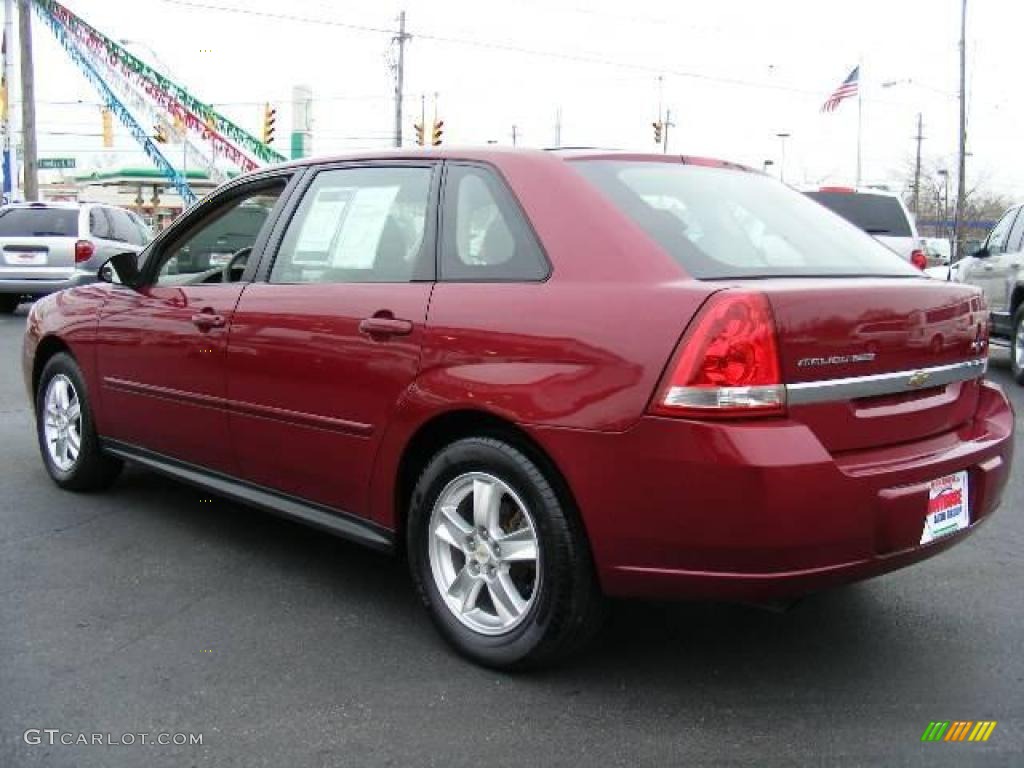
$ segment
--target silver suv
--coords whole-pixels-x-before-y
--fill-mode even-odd
[[[0,208],[0,313],[12,313],[24,298],[34,298],[95,280],[98,267],[114,254],[130,251],[138,253],[151,238],[150,229],[136,213],[120,208],[97,204],[48,202],[11,204]]]
[[[977,286],[983,290],[991,313],[991,333],[994,338],[1007,340],[1011,346],[1011,362],[1013,375],[1018,383],[1024,384],[1024,203],[1010,208],[997,222],[982,245],[969,256],[958,262],[959,268],[951,279]]]

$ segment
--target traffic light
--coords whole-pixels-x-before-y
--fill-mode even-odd
[[[168,143],[168,138],[166,127],[161,123],[159,123],[154,126],[154,140],[159,143]]]
[[[416,145],[420,146],[424,146],[424,132],[425,128],[422,123],[414,123],[414,128],[416,136]]]
[[[269,145],[273,142],[274,138],[276,119],[276,109],[267,103],[264,109],[263,131],[262,138],[264,144]]]
[[[444,125],[444,121],[436,118],[433,123],[433,128],[431,138],[431,144],[434,146],[438,146],[442,144],[442,138]]]
[[[107,108],[101,109],[102,133],[102,142],[104,148],[112,148],[114,143],[113,138],[113,131],[112,114],[111,110]]]
[[[663,127],[663,123],[660,119],[653,122],[652,126],[654,130],[654,140],[656,144],[660,145],[662,143]]]

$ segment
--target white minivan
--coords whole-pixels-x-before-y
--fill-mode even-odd
[[[855,225],[923,271],[928,265],[923,240],[919,237],[914,220],[898,194],[886,190],[828,186],[812,190],[803,190],[805,194]]]

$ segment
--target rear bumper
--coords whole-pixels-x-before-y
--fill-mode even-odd
[[[95,272],[77,271],[65,278],[53,279],[8,278],[0,276],[0,294],[17,294],[37,297],[46,295],[66,289],[89,284],[96,282],[97,278]]]
[[[877,575],[934,555],[962,539],[993,512],[1000,502],[1012,459],[1013,412],[999,387],[984,383],[975,418],[954,432],[886,448],[831,455],[806,426],[789,420],[711,424],[646,416],[628,432],[602,435],[571,430],[537,429],[533,432],[565,474],[584,518],[603,588],[610,595],[644,597],[688,597],[751,600],[795,595]],[[960,533],[920,546],[930,480],[961,470],[968,470],[970,528]]]

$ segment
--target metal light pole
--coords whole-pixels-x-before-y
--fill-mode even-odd
[[[4,145],[5,161],[9,185],[9,202],[20,199],[18,160],[16,147],[20,126],[17,111],[10,108],[14,88],[14,25],[15,5],[14,0],[5,0],[4,37],[5,44],[4,63],[4,74],[7,90],[7,100]]]
[[[785,162],[786,154],[785,156],[786,140],[792,135],[787,132],[780,132],[775,135],[780,139],[781,148],[780,169],[780,181],[785,182]]]

